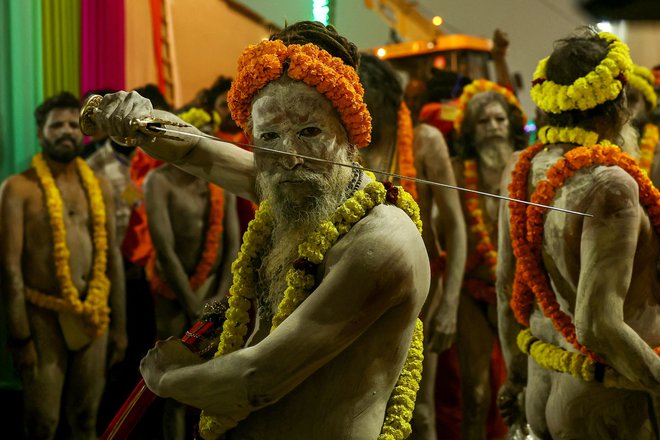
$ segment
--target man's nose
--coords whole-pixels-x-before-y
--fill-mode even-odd
[[[304,163],[304,159],[294,154],[300,153],[296,140],[289,137],[285,137],[283,141],[283,147],[284,152],[292,154],[282,155],[281,163],[285,168],[290,170],[296,168]]]

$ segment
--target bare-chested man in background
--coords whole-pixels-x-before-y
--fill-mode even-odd
[[[81,132],[78,125],[79,103],[73,95],[65,92],[45,101],[36,111],[39,141],[43,150],[42,159],[54,181],[54,192],[59,193],[62,203],[47,207],[44,185],[34,167],[10,178],[4,183],[0,197],[0,255],[3,269],[2,286],[8,300],[9,329],[14,355],[24,386],[24,425],[27,438],[53,439],[62,417],[64,424],[62,432],[70,439],[96,439],[96,416],[104,386],[107,367],[121,360],[126,347],[123,267],[116,243],[112,192],[107,181],[98,179],[103,199],[96,202],[105,206],[105,230],[98,235],[94,233],[95,218],[90,199],[78,170],[87,167],[81,159],[76,159],[83,149]],[[108,288],[104,281],[93,293],[90,284],[104,273],[109,281],[109,297],[104,304],[91,304],[92,314],[63,311],[58,313],[48,306],[50,301],[65,298],[70,290],[62,291],[61,279],[69,279],[82,302],[89,296]],[[63,217],[66,241],[62,248],[54,248],[53,218],[49,214],[49,209]],[[93,270],[100,234],[107,234],[107,264],[101,265],[99,275]],[[71,256],[62,263],[69,266],[63,273],[56,272],[56,256],[64,251]],[[107,329],[108,305],[110,309],[109,332]]]
[[[453,342],[456,334],[456,323],[459,295],[466,255],[466,230],[457,191],[421,184],[415,186],[421,217],[424,225],[423,238],[431,262],[432,276],[429,294],[421,315],[425,326],[426,340],[423,379],[415,408],[412,437],[416,439],[436,439],[434,393],[438,354],[449,348]],[[452,185],[456,184],[446,144],[442,135],[438,130],[428,124],[418,124],[413,128],[409,113],[401,110],[403,91],[395,72],[387,63],[372,55],[362,55],[360,67],[360,77],[365,89],[365,100],[372,116],[374,125],[371,144],[361,152],[367,166],[380,170],[393,171],[403,174],[415,174],[414,177]],[[405,148],[412,148],[413,171],[405,169]],[[446,251],[446,270],[440,272],[434,263],[441,259],[440,251]],[[434,208],[439,212],[432,216]],[[405,140],[401,135],[411,137]],[[408,117],[409,122],[401,120]]]
[[[230,267],[238,252],[239,244],[238,220],[234,195],[219,188],[170,164],[165,164],[149,173],[145,181],[145,202],[149,229],[155,251],[147,265],[147,273],[154,295],[157,330],[157,337],[162,340],[172,336],[180,337],[196,320],[201,312],[203,304],[214,299],[220,299],[228,293],[231,282]],[[166,439],[185,439],[185,407],[169,399],[165,405],[163,431]],[[181,116],[203,130],[199,115],[207,115],[203,110],[194,108]],[[187,113],[198,116],[186,118]],[[213,255],[208,253],[215,248]]]
[[[534,190],[548,204],[593,215],[589,218],[549,210],[538,220],[528,219],[535,209],[516,210],[516,205],[502,204],[500,215],[500,235],[498,277],[498,301],[500,333],[509,375],[501,396],[501,407],[509,412],[520,400],[517,395],[524,390],[526,417],[534,434],[542,438],[603,439],[656,439],[648,397],[660,393],[660,360],[653,349],[660,344],[660,310],[658,264],[660,257],[660,240],[653,224],[657,224],[658,195],[643,188],[648,183],[632,158],[618,160],[614,166],[601,165],[607,158],[620,154],[616,147],[593,156],[594,164],[586,159],[598,151],[594,144],[622,143],[621,130],[629,117],[622,89],[632,67],[627,47],[610,34],[586,30],[556,43],[552,54],[536,71],[533,96],[537,105],[548,114],[549,125],[538,132],[543,143],[521,153],[513,179],[507,171],[503,189],[511,182],[509,195],[528,198]],[[521,328],[514,320],[514,308],[519,322],[529,326],[531,337],[522,335],[519,346],[534,357],[529,357],[516,347],[516,338]],[[609,367],[583,368],[587,359],[578,349]],[[579,96],[567,93],[569,85],[586,84]],[[583,357],[556,362],[551,352]],[[563,154],[575,157],[570,167],[564,168],[559,161]],[[641,197],[654,199],[645,209]],[[592,74],[587,82],[583,77],[599,71],[598,80]],[[530,232],[529,227],[541,228]]]

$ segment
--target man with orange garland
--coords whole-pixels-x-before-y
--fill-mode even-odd
[[[499,254],[497,275],[500,334],[509,374],[499,398],[503,412],[514,416],[524,392],[525,416],[534,434],[541,438],[604,439],[647,439],[658,438],[649,398],[660,394],[660,360],[653,348],[660,346],[660,282],[657,264],[660,258],[660,240],[658,236],[660,195],[635,160],[613,144],[622,141],[621,133],[628,118],[624,88],[633,68],[626,45],[612,34],[586,29],[556,43],[551,55],[539,63],[533,79],[532,99],[548,115],[549,125],[539,129],[540,142],[520,153],[512,173],[505,174],[510,196],[588,214],[589,217],[511,203],[501,205]]]
[[[246,151],[229,144],[199,138],[173,141],[136,131],[130,120],[153,116],[178,121],[173,115],[152,111],[148,101],[135,94],[105,95],[95,116],[100,128],[190,172],[219,184],[226,190],[261,203],[232,270],[234,277],[227,317],[216,358],[204,363],[176,340],[160,341],[143,360],[141,368],[146,384],[156,393],[205,410],[199,426],[203,438],[216,438],[226,432],[227,438],[350,439],[377,438],[380,434],[406,436],[420,378],[423,331],[417,318],[428,292],[430,277],[417,206],[411,196],[399,187],[378,183],[360,170],[285,154],[291,152],[351,166],[359,148],[369,144],[370,121],[356,69],[359,58],[357,48],[331,28],[315,22],[300,22],[245,50],[239,61],[239,70],[229,95],[229,104],[236,123],[247,129],[254,145],[279,150],[282,154]],[[257,309],[254,330],[247,336],[252,306]]]
[[[8,327],[14,359],[22,379],[24,392],[24,426],[26,438],[53,438],[63,417],[62,432],[66,438],[96,439],[96,417],[104,386],[107,367],[122,359],[126,346],[124,280],[122,263],[115,237],[113,197],[109,184],[97,177],[79,156],[83,149],[83,137],[78,125],[80,105],[77,99],[67,91],[46,100],[35,111],[39,140],[44,152],[34,157],[31,168],[6,180],[0,193],[0,259],[2,266],[2,289],[7,294]]]
[[[501,383],[497,362],[502,363],[497,342],[497,321],[495,279],[497,255],[497,221],[499,200],[470,193],[461,193],[462,206],[468,226],[467,243],[468,254],[458,310],[457,348],[459,360],[462,402],[461,421],[461,439],[485,439],[487,435],[487,421],[491,404],[491,380],[495,385],[495,393]],[[455,175],[460,186],[493,194],[499,194],[502,174],[514,151],[527,147],[524,116],[517,99],[508,89],[487,80],[482,79],[474,81],[465,87],[457,103],[458,112],[454,121],[455,137],[458,156],[453,162]],[[488,436],[502,436],[504,428],[500,419],[499,423],[491,421],[488,425]]]
[[[660,149],[660,132],[658,126],[652,120],[653,113],[657,106],[658,101],[654,86],[655,79],[653,73],[647,68],[635,65],[626,91],[626,96],[634,127],[639,134],[640,168],[646,171],[656,187],[660,185],[660,160],[655,160],[657,154]]]
[[[436,439],[435,383],[438,354],[450,347],[455,337],[459,293],[466,257],[466,231],[457,191],[424,185],[416,185],[413,181],[404,180],[400,183],[419,203],[421,220],[425,226],[422,236],[431,262],[432,279],[428,297],[420,315],[425,327],[425,344],[423,378],[414,413],[412,439]],[[372,139],[370,145],[360,152],[367,166],[375,169],[392,171],[405,175],[452,185],[456,184],[446,144],[442,135],[438,130],[426,124],[419,124],[413,128],[410,114],[403,100],[403,91],[395,72],[387,63],[372,55],[363,54],[360,61],[359,75],[365,90],[365,100],[373,121]],[[447,253],[446,261],[440,254],[443,249]],[[432,216],[433,209],[437,209],[438,213]]]
[[[235,196],[214,185],[169,164],[165,164],[148,173],[144,184],[147,221],[154,250],[146,265],[146,273],[154,299],[156,323],[156,336],[161,340],[171,336],[181,337],[190,326],[195,323],[201,312],[203,303],[224,297],[228,293],[231,282],[230,266],[239,251],[239,235]],[[172,400],[166,400],[163,414],[163,435],[169,439],[186,439],[185,407]],[[179,116],[185,121],[203,131],[208,130],[211,117],[201,108],[192,108]]]

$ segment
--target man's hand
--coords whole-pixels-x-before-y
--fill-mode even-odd
[[[171,391],[164,384],[163,377],[170,371],[189,366],[198,364],[202,362],[200,358],[189,350],[180,340],[171,337],[164,341],[158,341],[154,347],[148,351],[147,355],[142,360],[140,364],[140,371],[148,388],[160,397],[171,397]]]
[[[509,44],[508,34],[498,29],[495,29],[493,37],[493,47],[491,51],[494,58],[500,57],[503,58],[505,57],[507,48],[508,48]]]
[[[35,376],[38,362],[38,358],[34,341],[31,340],[25,345],[21,347],[12,349],[12,354],[14,361],[14,363],[20,375],[24,380],[32,378]]]
[[[131,122],[135,120],[149,118],[154,116],[154,110],[151,102],[137,93],[138,92],[119,92],[105,95],[94,115],[94,119],[99,129],[105,132],[116,142],[123,145],[131,145],[133,146],[152,141],[147,135],[138,131],[136,126]]]
[[[111,367],[122,361],[124,358],[127,347],[127,335],[125,330],[111,329],[109,333],[108,346],[108,363],[109,367]]]
[[[439,354],[450,348],[454,342],[456,337],[456,313],[451,314],[446,311],[441,310],[434,314],[432,319],[430,321],[429,326],[426,332],[426,338],[425,345],[428,350]]]
[[[525,415],[524,394],[525,389],[523,385],[514,383],[507,380],[502,386],[498,393],[497,403],[500,414],[503,419],[508,426],[512,426],[516,423],[523,426],[526,419]]]

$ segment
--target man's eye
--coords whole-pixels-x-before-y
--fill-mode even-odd
[[[267,132],[260,135],[260,139],[266,141],[271,141],[276,139],[280,136],[276,133],[274,132]]]
[[[321,133],[321,129],[317,127],[307,127],[303,129],[299,132],[300,137],[301,136],[308,137],[314,137]]]

